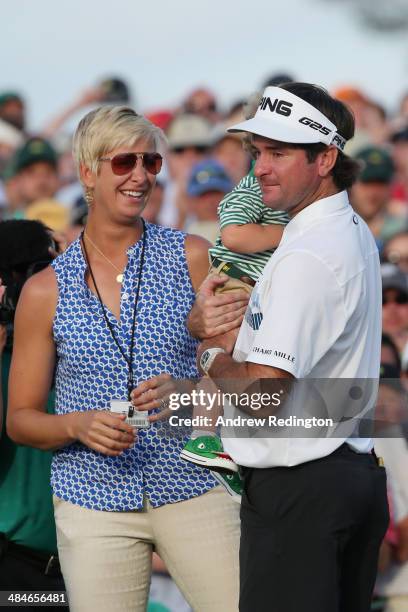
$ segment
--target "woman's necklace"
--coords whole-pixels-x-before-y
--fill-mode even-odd
[[[123,280],[124,275],[116,265],[111,261],[108,258],[93,242],[90,238],[88,234],[84,231],[84,235],[89,242],[98,253],[115,269],[118,273],[116,277],[116,281],[120,284],[124,281]]]

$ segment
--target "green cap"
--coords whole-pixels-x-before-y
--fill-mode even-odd
[[[22,101],[22,100],[21,96],[17,93],[12,91],[6,91],[8,92],[4,92],[0,93],[0,106],[2,106],[8,102],[11,101],[15,100]]]
[[[23,146],[16,151],[10,163],[7,174],[13,176],[19,173],[23,169],[37,162],[47,162],[56,168],[58,159],[56,152],[49,142],[39,137],[28,139]]]
[[[392,159],[388,152],[382,148],[378,147],[366,147],[358,152],[355,156],[358,160],[363,162],[363,168],[358,178],[362,182],[375,182],[390,183],[393,177],[395,169]]]

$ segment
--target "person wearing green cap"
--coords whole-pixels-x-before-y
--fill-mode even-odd
[[[0,93],[0,118],[15,127],[20,131],[24,131],[25,125],[25,108],[23,99],[19,94],[13,91],[8,91]]]
[[[361,162],[361,169],[358,179],[351,189],[351,203],[356,212],[365,220],[372,232],[381,251],[385,241],[397,232],[402,230],[407,221],[406,217],[393,214],[389,209],[391,198],[391,186],[395,170],[394,164],[388,152],[384,148],[370,146],[359,151],[355,156],[357,160]]]
[[[58,156],[51,144],[45,139],[36,136],[26,141],[15,153],[6,169],[4,178],[7,194],[7,186],[10,181],[15,187],[15,198],[7,202],[6,218],[24,218],[26,208],[34,202],[46,199],[53,199],[59,187],[58,172]]]

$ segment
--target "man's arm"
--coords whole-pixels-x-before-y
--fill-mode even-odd
[[[25,284],[18,303],[15,320],[13,353],[10,373],[7,424],[8,435],[17,443],[48,450],[59,448],[78,440],[97,451],[109,455],[117,455],[134,443],[134,429],[122,422],[124,417],[99,411],[78,412],[62,415],[50,415],[45,412],[47,400],[52,381],[55,364],[55,346],[52,333],[53,319],[57,302],[57,286],[54,270],[50,267],[30,278]]]
[[[224,393],[245,394],[258,393],[267,393],[271,396],[275,392],[283,390],[287,395],[294,379],[292,374],[280,368],[249,362],[237,362],[230,355],[234,347],[236,335],[233,331],[213,339],[209,339],[201,343],[198,350],[197,359],[198,365],[204,351],[208,348],[219,347],[227,350],[225,354],[221,353],[216,356],[208,372],[209,376]],[[257,416],[261,418],[272,414],[271,405],[257,410]],[[249,414],[254,414],[250,405],[240,405],[241,410]],[[281,402],[277,408],[281,408],[285,400],[285,395],[282,395]]]

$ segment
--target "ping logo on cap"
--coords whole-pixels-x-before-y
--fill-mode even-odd
[[[346,144],[346,140],[340,135],[341,134],[335,133],[333,137],[332,142],[336,147],[342,151],[344,150]]]
[[[259,108],[264,111],[268,109],[271,112],[275,112],[281,115],[286,116],[290,116],[292,111],[291,110],[293,104],[285,100],[281,100],[277,98],[272,102],[271,97],[262,97]]]

